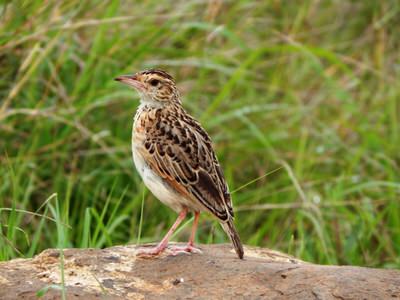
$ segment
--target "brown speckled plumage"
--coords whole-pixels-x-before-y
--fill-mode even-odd
[[[243,249],[238,235],[233,224],[233,214],[231,197],[221,168],[215,154],[210,137],[198,122],[185,111],[181,104],[180,96],[172,76],[162,70],[146,70],[131,76],[122,76],[116,79],[132,86],[137,89],[141,96],[141,104],[137,111],[134,120],[132,139],[132,150],[135,164],[146,185],[158,199],[178,212],[192,211],[198,216],[199,211],[209,211],[219,219],[224,229],[230,237],[240,258],[243,258]]]
[[[229,217],[233,217],[231,198],[220,166],[213,150],[210,138],[198,122],[185,112],[181,106],[175,104],[167,109],[159,108],[153,108],[149,106],[145,106],[138,110],[135,120],[133,143],[139,145],[137,149],[153,170],[169,184],[173,187],[179,186],[180,192],[186,197],[193,198],[193,202],[198,201],[222,221],[226,221]]]

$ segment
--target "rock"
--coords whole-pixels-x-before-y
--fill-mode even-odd
[[[327,266],[310,264],[294,258],[288,255],[271,250],[253,247],[245,247],[245,260],[239,260],[229,245],[201,245],[203,254],[182,254],[175,256],[163,255],[154,259],[135,258],[136,246],[118,246],[105,249],[65,249],[62,256],[59,250],[50,249],[43,252],[32,259],[16,259],[0,263],[0,299],[37,299],[38,292],[42,295],[41,299],[61,299],[62,266],[61,262],[63,257],[65,291],[67,299],[206,299],[231,299],[235,298],[258,299],[393,299],[400,298],[400,271],[346,266]]]

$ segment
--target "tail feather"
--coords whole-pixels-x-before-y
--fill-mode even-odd
[[[232,219],[231,219],[226,222],[221,223],[222,227],[229,237],[234,247],[237,254],[240,259],[243,259],[244,253],[243,247],[239,236],[236,230]]]

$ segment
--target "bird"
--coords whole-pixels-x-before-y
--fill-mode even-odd
[[[166,250],[175,255],[179,253],[201,253],[201,249],[194,247],[194,243],[200,212],[208,212],[216,217],[229,237],[239,258],[243,260],[244,252],[239,235],[234,225],[234,215],[231,196],[221,167],[216,156],[211,139],[201,124],[184,109],[178,89],[173,77],[165,71],[160,69],[149,69],[129,75],[117,76],[115,80],[135,89],[140,94],[140,103],[135,115],[132,130],[132,153],[134,164],[146,187],[163,203],[178,213],[178,217],[163,239],[155,247],[139,249],[137,256],[150,257],[158,256]],[[186,246],[169,246],[168,242],[173,233],[189,213],[193,213],[194,217],[190,238]]]

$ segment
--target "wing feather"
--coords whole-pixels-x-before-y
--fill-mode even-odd
[[[141,154],[145,159],[150,168],[162,178],[173,188],[184,196],[199,202],[208,210],[223,221],[227,220],[233,216],[231,199],[227,185],[224,176],[213,149],[211,141],[205,130],[201,127],[199,123],[183,111],[178,115],[170,115],[166,116],[161,113],[159,118],[155,120],[153,126],[146,127],[146,134],[155,146],[155,151],[151,151],[152,147],[140,147]]]

